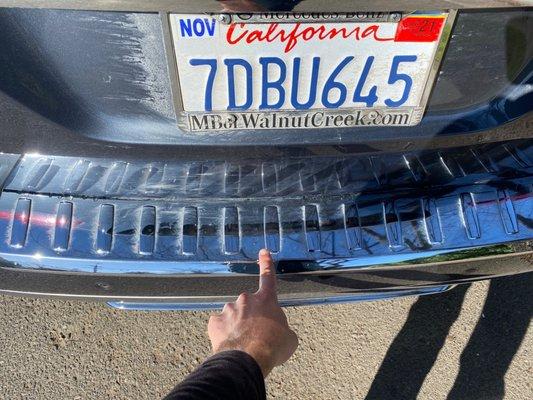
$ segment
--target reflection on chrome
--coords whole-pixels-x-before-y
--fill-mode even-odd
[[[244,160],[236,163],[187,161],[142,163],[101,159],[0,155],[0,165],[9,165],[10,171],[0,197],[0,250],[0,291],[120,300],[149,298],[151,302],[186,297],[208,300],[214,296],[231,296],[250,287],[257,272],[256,257],[260,247],[272,249],[280,281],[281,298],[285,301],[295,296],[308,303],[319,299],[416,290],[531,270],[533,227],[533,180],[530,141],[518,141],[441,150],[374,156],[352,156],[288,158],[281,160]],[[36,273],[53,275],[53,279],[36,279]]]
[[[441,293],[453,288],[453,285],[444,285],[428,288],[424,288],[409,290],[368,293],[355,295],[351,294],[338,296],[307,298],[281,299],[279,302],[282,307],[310,306],[336,304],[383,300],[401,297],[417,296]],[[111,307],[123,310],[148,311],[178,311],[201,310],[217,310],[223,308],[225,302],[216,302],[196,303],[192,302],[142,303],[130,301],[118,301],[116,302],[107,302]]]

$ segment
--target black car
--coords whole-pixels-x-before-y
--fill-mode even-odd
[[[0,293],[104,300],[121,308],[172,309],[215,307],[256,285],[258,250],[268,247],[276,262],[281,302],[285,305],[364,300],[440,292],[460,283],[533,270],[533,10],[524,2],[474,2],[470,5],[422,1],[187,1],[124,1],[0,0]]]

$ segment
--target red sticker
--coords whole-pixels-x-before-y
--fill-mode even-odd
[[[445,18],[443,17],[408,17],[403,19],[402,19],[398,25],[395,37],[395,42],[432,42],[438,40],[441,31],[444,24]]]

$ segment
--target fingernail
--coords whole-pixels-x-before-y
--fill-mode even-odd
[[[270,256],[270,254],[269,250],[265,249],[261,249],[259,253],[260,256]]]

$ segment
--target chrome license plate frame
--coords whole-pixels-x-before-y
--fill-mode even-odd
[[[182,130],[188,132],[270,129],[302,129],[351,128],[383,126],[415,126],[421,121],[445,51],[455,17],[455,11],[449,11],[396,13],[379,12],[373,13],[311,13],[307,14],[289,13],[223,14],[188,14],[166,13],[162,16],[171,83],[178,126]],[[380,55],[378,42],[360,40],[371,26],[384,27],[389,33],[388,40],[392,43],[390,32],[394,31],[394,44],[421,49],[417,59],[424,60],[424,70],[416,76],[416,100],[406,105],[397,106],[398,93],[389,96],[391,106],[382,103],[375,106],[358,104],[329,107],[335,100],[335,78],[328,97],[323,98],[328,76],[327,72],[315,81],[322,89],[322,97],[318,93],[312,106],[307,109],[295,109],[285,98],[285,103],[277,109],[263,108],[258,95],[253,100],[254,104],[248,109],[235,109],[229,104],[221,106],[223,99],[230,98],[230,89],[220,95],[220,82],[230,82],[228,60],[240,60],[251,65],[254,57],[244,46],[252,44],[256,46],[254,54],[263,55],[257,51],[261,36],[257,31],[263,32],[263,37],[274,24],[278,29],[288,33],[297,26],[301,33],[305,30],[317,33],[321,27],[342,33],[332,37],[332,41],[339,39],[345,53],[340,63],[330,65],[330,71],[351,56],[351,41],[361,46],[353,56],[354,60],[363,59],[362,52],[367,55],[366,62],[359,65],[359,73],[379,55],[392,65],[399,54]],[[244,32],[256,32],[253,38],[243,36],[242,43],[233,44],[227,51],[249,52],[240,58],[228,57],[220,53],[209,56],[217,46],[213,41],[223,44],[230,41],[229,31],[231,26],[235,27],[232,34],[238,31],[237,39]],[[418,33],[409,26],[431,23],[436,20],[440,25],[437,38],[430,41],[410,42]],[[225,76],[212,78],[214,83],[219,78],[219,90],[214,85],[211,92],[211,109],[207,109],[208,92],[206,82],[209,78],[206,73],[215,61],[217,65],[216,71],[221,71],[225,65],[228,69]],[[282,52],[286,52],[289,35],[278,34],[278,48],[263,46],[270,58],[284,61]],[[262,65],[255,63],[252,69],[252,87],[259,81],[270,83],[270,70],[261,78],[257,72]],[[364,82],[358,93],[365,103],[374,82]],[[354,81],[344,85],[347,89],[346,99],[353,95],[353,100],[361,74]],[[407,74],[397,67],[395,73],[401,78],[393,83],[392,87],[408,83],[400,77]],[[234,72],[234,92],[241,90],[243,82]],[[292,83],[289,70],[282,84],[286,86]],[[320,58],[320,50],[325,55],[323,43],[321,49],[315,49],[315,58]],[[359,37],[353,35],[346,38],[342,34],[353,32],[358,29]],[[187,70],[187,62],[191,63],[195,59],[197,64]],[[326,102],[327,107],[317,101],[320,97]],[[261,101],[272,102],[270,97],[263,97]],[[191,85],[198,78],[201,84]],[[237,71],[243,65],[237,65],[233,70]],[[301,44],[297,41],[291,51]],[[388,73],[390,81],[392,73],[392,67]],[[371,31],[364,39],[373,36]],[[234,95],[235,105],[239,96]],[[202,100],[205,108],[200,110]],[[282,97],[278,90],[278,100]],[[208,50],[196,50],[204,47]],[[312,92],[312,81],[309,86]],[[204,39],[210,34],[209,40]]]

